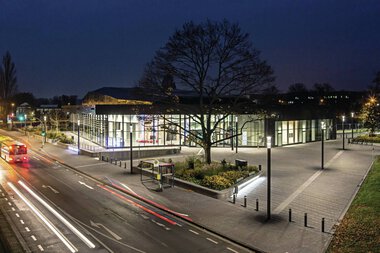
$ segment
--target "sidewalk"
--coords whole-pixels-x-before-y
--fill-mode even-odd
[[[180,213],[188,214],[193,221],[211,230],[242,243],[266,252],[323,252],[331,237],[331,233],[322,233],[320,225],[321,217],[326,218],[326,231],[331,231],[332,227],[343,215],[367,172],[372,161],[373,155],[379,154],[379,147],[374,147],[355,145],[349,145],[345,151],[340,151],[341,140],[326,142],[325,163],[326,170],[322,171],[318,168],[320,161],[320,143],[310,143],[272,149],[272,219],[266,223],[266,179],[265,174],[254,186],[250,187],[243,193],[239,193],[236,205],[226,201],[213,199],[178,187],[166,189],[162,192],[151,191],[141,184],[139,175],[130,175],[128,169],[97,160],[93,158],[84,156],[78,156],[75,152],[50,144],[45,145],[43,151],[64,163],[97,179],[108,183],[109,178],[122,182],[138,194],[154,201]],[[240,148],[238,155],[227,148],[215,148],[213,152],[213,160],[223,160],[232,161],[236,158],[245,159],[251,164],[263,164],[263,170],[266,171],[266,149],[248,148]],[[183,159],[185,154],[195,154],[200,150],[193,148],[183,148],[183,153],[171,159]],[[247,195],[248,203],[248,208],[241,207],[243,195]],[[303,213],[308,213],[308,227],[304,227]],[[255,211],[255,198],[260,200],[260,211]],[[292,208],[292,222],[288,222],[288,208]],[[30,138],[30,142],[33,146],[37,145],[37,140]]]

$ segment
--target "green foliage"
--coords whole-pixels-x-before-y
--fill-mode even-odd
[[[380,215],[379,217],[380,209],[380,158],[378,158],[372,168],[344,218],[337,228],[332,241],[327,252],[380,252]]]
[[[202,180],[201,185],[212,189],[218,190],[222,190],[230,187],[233,185],[231,181],[227,179],[222,176],[218,175],[214,175],[212,176],[207,176]]]
[[[380,143],[380,135],[371,136],[365,135],[361,135],[363,136],[358,136],[352,140],[354,141],[352,142],[356,142],[373,143]]]
[[[48,131],[46,134],[46,137],[50,139],[51,139],[64,143],[69,144],[73,144],[74,142],[72,138],[70,138],[63,133],[61,132],[52,131]]]
[[[190,157],[183,162],[175,162],[175,176],[181,179],[198,184],[213,189],[218,190],[222,190],[227,188],[231,186],[236,183],[238,179],[248,177],[250,173],[254,172],[258,172],[257,166],[245,166],[240,170],[234,165],[232,165],[226,162],[221,163],[213,162],[209,164],[205,163],[206,164],[201,163],[199,159],[195,159],[194,157]],[[194,169],[189,168],[189,162],[194,161]]]

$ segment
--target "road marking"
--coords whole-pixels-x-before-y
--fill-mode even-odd
[[[112,231],[104,225],[100,223],[96,223],[91,220],[90,221],[91,226],[98,227],[96,228],[102,227],[117,240],[121,240],[122,238],[118,235]]]
[[[11,206],[12,206],[12,203],[8,202],[8,205]]]
[[[35,242],[37,239],[33,234],[31,237]]]
[[[316,178],[322,174],[323,170],[320,170],[315,173],[306,181],[294,192],[277,207],[273,212],[274,214],[278,214],[282,212],[291,202],[309,186]],[[340,156],[343,152],[344,151],[340,151],[325,165],[326,167],[328,166]]]
[[[8,201],[8,198],[3,198],[7,201]]]
[[[21,225],[22,224],[25,224],[23,220],[20,220]]]
[[[38,248],[41,250],[39,251],[44,251],[43,247],[40,245],[38,245]]]
[[[25,227],[25,230],[28,232],[30,232],[30,229],[27,227]]]
[[[235,253],[237,253],[239,252],[231,248],[227,247],[227,249]]]
[[[3,194],[2,192],[2,196],[5,196],[4,192]]]
[[[189,231],[197,235],[199,235],[199,233],[190,229],[189,230]]]
[[[23,181],[19,180],[18,183],[26,190],[36,199],[43,205],[56,217],[63,223],[76,235],[90,248],[95,248],[95,245],[86,237],[76,228],[67,220],[59,213],[45,201],[29,188]],[[71,247],[72,252],[77,252],[78,250],[65,238],[67,242],[71,244],[69,248]],[[8,184],[10,184],[9,181]]]
[[[105,165],[102,163],[96,163],[94,164],[90,164],[84,165],[76,166],[76,168],[80,168],[94,166]]]
[[[81,181],[78,181],[80,184],[85,186],[86,187],[90,189],[94,189],[94,188]]]
[[[17,210],[13,207],[12,206],[12,211],[16,211]]]
[[[18,213],[14,214],[17,215],[15,216],[19,218],[20,217]]]
[[[60,192],[56,190],[52,187],[48,185],[42,185],[43,188],[48,188],[52,190],[53,192],[57,194],[58,193]]]
[[[208,240],[214,243],[214,244],[218,244],[218,242],[210,238],[205,238]]]
[[[35,156],[33,156],[34,159],[39,160],[41,160]]]

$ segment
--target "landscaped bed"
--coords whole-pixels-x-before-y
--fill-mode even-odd
[[[345,216],[341,223],[337,228],[333,239],[327,252],[380,252],[380,190],[380,157],[374,164],[366,179]]]
[[[380,143],[380,135],[371,136],[365,135],[360,135],[362,136],[358,136],[354,138],[353,138],[352,142],[365,143]]]
[[[180,179],[194,183],[214,190],[223,190],[228,188],[247,177],[253,174],[255,174],[259,171],[257,166],[250,166],[252,165],[238,167],[223,160],[222,162],[213,162],[209,164],[202,163],[200,160],[193,157],[190,157],[183,162],[175,162],[175,177]]]

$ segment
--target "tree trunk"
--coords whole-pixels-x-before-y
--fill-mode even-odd
[[[202,148],[204,148],[205,156],[205,162],[208,164],[212,163],[211,162],[211,145],[206,145]]]

